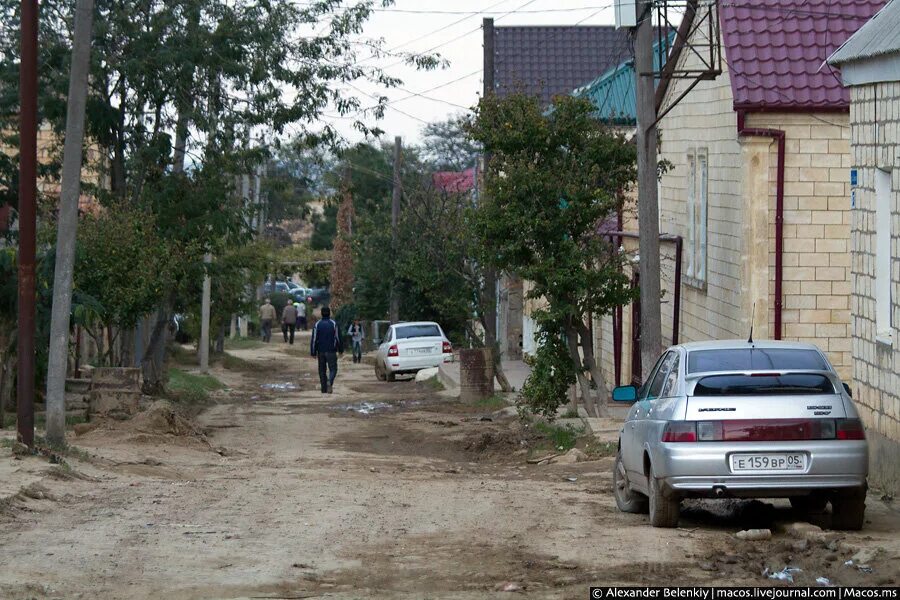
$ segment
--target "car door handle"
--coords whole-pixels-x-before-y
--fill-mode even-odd
[[[632,430],[635,429],[635,423],[632,422],[631,424],[631,428]]]

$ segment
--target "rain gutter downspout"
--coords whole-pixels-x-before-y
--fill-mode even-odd
[[[777,142],[777,174],[775,228],[775,264],[774,339],[782,340],[783,280],[783,240],[784,206],[785,162],[785,134],[784,130],[768,128],[749,128],[745,127],[746,110],[737,110],[737,132],[740,137],[769,137]]]

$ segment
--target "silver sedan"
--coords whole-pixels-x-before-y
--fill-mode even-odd
[[[623,386],[613,390],[613,401],[634,402],[619,435],[619,446],[614,469],[614,493],[618,508],[625,512],[649,512],[652,526],[675,527],[678,521],[682,498],[789,498],[795,509],[821,511],[831,502],[832,528],[857,530],[863,527],[868,468],[868,449],[864,431],[847,386],[843,384],[823,353],[813,345],[788,342],[723,341],[690,343],[671,347],[659,358],[643,387]]]

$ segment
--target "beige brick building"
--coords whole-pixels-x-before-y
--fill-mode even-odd
[[[900,2],[894,0],[849,40],[829,61],[841,68],[843,80],[851,89],[851,108],[850,112],[852,163],[856,181],[851,222],[851,252],[852,292],[850,308],[852,319],[852,354],[855,400],[866,426],[871,455],[871,481],[895,493],[900,491],[900,300]]]
[[[820,70],[824,60],[882,5],[878,2],[863,4],[840,1],[855,18],[829,19],[824,15],[758,11],[748,20],[747,9],[723,4],[720,14],[723,52],[722,73],[712,80],[699,82],[660,122],[659,158],[673,165],[660,182],[660,232],[678,235],[684,240],[679,342],[748,337],[752,324],[754,337],[812,342],[824,350],[842,377],[849,381],[852,374],[850,314],[851,269],[850,252],[850,151],[849,94],[831,72]],[[613,318],[605,317],[596,329],[606,374],[614,380],[616,356],[621,362],[619,382],[629,382],[633,377],[631,342],[634,336],[636,312],[630,307],[622,312],[621,350],[613,342]],[[674,261],[672,245],[662,244],[663,343],[671,342],[673,331]],[[703,69],[696,52],[684,52],[678,62],[679,70]],[[677,81],[668,88],[663,107],[676,100],[687,84]],[[699,29],[692,42],[703,43]]]

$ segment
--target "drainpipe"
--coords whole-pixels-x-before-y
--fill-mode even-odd
[[[681,265],[683,249],[683,240],[682,236],[669,234],[660,234],[658,239],[662,242],[674,242],[676,251],[675,258],[673,305],[673,320],[672,345],[677,345],[679,342],[681,292],[682,274]],[[636,239],[640,239],[638,232],[629,232],[621,231],[608,232],[604,234],[617,241],[616,243],[620,246],[623,238]],[[620,331],[619,340],[619,345],[615,350],[620,365],[622,348],[621,349],[622,334]]]
[[[785,148],[785,134],[783,130],[767,128],[745,128],[746,111],[740,110],[737,113],[737,127],[738,135],[742,137],[769,137],[778,142],[775,228],[775,291],[774,314],[774,339],[782,340],[783,278],[783,241],[784,207]]]

